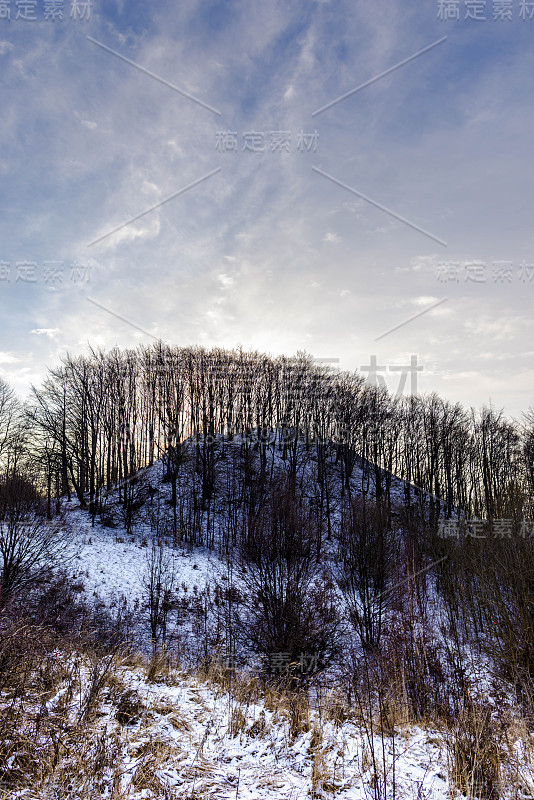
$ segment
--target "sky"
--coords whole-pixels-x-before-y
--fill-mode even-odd
[[[516,419],[534,403],[534,223],[534,102],[534,3],[523,0],[283,0],[183,0],[153,4],[132,0],[0,0],[0,311],[2,315],[0,374],[24,397],[66,353],[87,353],[89,348],[133,347],[160,339],[170,344],[252,348],[275,355],[304,351],[343,370],[362,370],[371,382],[383,382],[392,393],[435,392],[468,408],[491,404]],[[417,363],[417,373],[400,369]]]

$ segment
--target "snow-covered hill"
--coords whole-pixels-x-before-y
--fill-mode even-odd
[[[351,705],[339,690],[345,676],[335,668],[324,671],[312,689],[305,686],[296,694],[267,686],[256,677],[250,652],[243,654],[236,672],[220,657],[225,648],[224,635],[213,634],[222,621],[218,600],[230,586],[245,590],[222,548],[229,474],[240,455],[241,440],[225,443],[226,454],[218,463],[212,505],[201,513],[201,525],[211,526],[211,546],[192,544],[174,526],[170,484],[160,461],[141,472],[134,483],[144,498],[128,534],[121,523],[119,489],[106,495],[105,514],[92,516],[75,501],[62,500],[65,525],[72,531],[76,551],[65,567],[87,601],[97,600],[113,614],[128,618],[137,658],[118,654],[99,661],[86,653],[58,651],[49,655],[58,674],[54,690],[43,704],[37,696],[28,695],[25,711],[35,750],[45,749],[55,725],[63,731],[53,770],[43,778],[38,792],[29,787],[7,796],[47,800],[59,797],[87,800],[97,797],[137,800],[144,798],[217,798],[221,800],[295,800],[306,797],[369,800],[412,798],[419,800],[442,800],[461,794],[451,779],[452,732],[432,718],[415,724],[400,717],[397,711],[371,708],[377,696],[373,685]],[[160,549],[172,574],[172,608],[169,619],[168,656],[151,660],[147,600],[147,570],[154,547]],[[524,725],[514,724],[507,729],[508,766],[499,773],[501,797],[522,800],[534,796],[532,772],[534,741]],[[474,700],[486,702],[495,710],[488,664],[471,656],[465,647],[465,681]],[[361,462],[355,462],[350,491],[357,498],[363,487],[373,496],[372,480],[368,486]],[[18,752],[13,743],[8,767],[21,778],[24,770],[24,724]],[[187,460],[178,483],[183,497],[199,477]],[[337,559],[335,537],[324,543],[322,565],[330,569]],[[393,516],[404,500],[405,485],[392,478]],[[313,470],[313,451],[299,467],[303,487]],[[347,624],[339,630],[344,649],[355,647],[354,634]],[[341,498],[334,493],[330,499],[334,524],[340,519]],[[429,615],[437,631],[445,621],[438,606]],[[285,465],[280,450],[272,451],[272,472]],[[432,604],[437,596],[432,584],[428,593]]]

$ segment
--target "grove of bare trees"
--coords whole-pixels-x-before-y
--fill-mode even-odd
[[[361,374],[335,371],[315,363],[309,355],[271,358],[259,353],[216,349],[170,347],[160,342],[133,350],[90,351],[86,356],[65,355],[60,366],[51,369],[42,386],[35,389],[25,411],[34,450],[38,450],[41,479],[50,497],[74,492],[82,505],[97,513],[104,493],[118,484],[126,510],[133,501],[129,477],[162,458],[171,486],[175,529],[179,524],[178,475],[185,456],[184,442],[192,437],[195,442],[193,458],[200,483],[198,506],[206,511],[212,503],[217,460],[225,456],[224,442],[242,434],[244,458],[251,449],[260,456],[259,486],[273,470],[275,446],[281,451],[294,480],[299,470],[299,440],[316,445],[320,509],[327,517],[332,490],[350,496],[350,477],[358,457],[363,465],[361,493],[371,494],[391,508],[392,475],[406,481],[405,502],[417,506],[423,491],[432,495],[434,516],[460,506],[467,514],[490,519],[527,514],[534,488],[534,411],[527,412],[522,422],[507,419],[502,412],[490,407],[467,410],[434,394],[393,397],[383,388],[367,384]],[[14,413],[8,388],[0,387],[0,459],[4,441],[14,436],[11,421]],[[338,480],[334,488],[325,461],[333,446]],[[10,448],[10,469],[18,458],[17,446]],[[250,503],[254,504],[254,487],[244,486]],[[222,447],[215,447],[216,436],[223,436]]]

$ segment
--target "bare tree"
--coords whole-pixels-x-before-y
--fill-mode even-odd
[[[20,405],[13,390],[2,377],[0,380],[0,458],[9,448],[17,421]]]
[[[317,535],[314,530],[314,515],[299,502],[299,497],[295,494],[291,470],[274,488],[268,500],[258,513],[249,517],[240,545],[240,571],[242,580],[247,590],[243,604],[245,612],[238,619],[238,639],[256,653],[269,658],[282,653],[287,655],[289,663],[300,664],[303,654],[316,655],[317,667],[321,668],[332,658],[336,647],[336,632],[339,624],[331,585],[320,574],[316,560]]]
[[[534,514],[533,500],[534,494],[534,406],[531,406],[528,411],[524,414],[523,435],[523,454],[525,469],[525,481],[528,493],[530,497],[530,506],[529,513]]]
[[[169,615],[171,608],[171,598],[175,580],[175,572],[173,558],[163,546],[153,539],[150,548],[147,553],[143,582],[145,592],[147,613],[150,627],[153,654],[156,653],[160,644],[164,647],[167,639],[167,627]]]
[[[339,553],[340,561],[336,577],[347,604],[351,623],[360,636],[362,646],[367,649],[373,649],[379,646],[385,614],[389,601],[387,591],[391,582],[394,563],[394,545],[393,534],[387,523],[387,515],[382,507],[354,500],[345,512],[345,518],[342,522],[339,538]]]
[[[46,519],[45,511],[32,485],[22,477],[16,475],[8,479],[0,485],[0,607],[4,607],[12,596],[46,577],[54,567],[65,563],[70,537],[59,517],[52,521]]]
[[[59,367],[51,370],[42,388],[36,389],[28,416],[46,443],[45,461],[48,481],[60,482],[63,495],[73,487],[83,508],[90,504],[95,514],[104,484],[110,489],[163,455],[167,475],[171,481],[176,525],[184,498],[178,498],[178,472],[183,469],[182,456],[187,439],[193,438],[196,471],[200,479],[200,527],[195,520],[195,536],[202,538],[206,530],[202,514],[212,515],[220,472],[218,463],[225,455],[224,437],[242,434],[242,455],[250,461],[259,455],[259,473],[256,483],[259,490],[274,475],[275,449],[271,442],[271,432],[294,480],[301,478],[303,443],[307,454],[312,441],[317,447],[320,488],[319,503],[330,524],[331,502],[326,465],[333,441],[342,495],[351,498],[351,476],[358,458],[362,459],[362,494],[371,491],[391,503],[392,474],[418,487],[420,502],[426,502],[421,490],[434,496],[431,509],[434,520],[444,507],[450,516],[454,504],[475,515],[495,518],[500,513],[502,486],[516,486],[533,494],[532,421],[522,429],[492,409],[472,410],[470,417],[460,406],[447,403],[435,394],[401,400],[392,398],[384,388],[366,386],[362,376],[319,370],[305,353],[272,359],[260,353],[171,347],[159,342],[133,350],[91,351],[89,356],[73,357],[67,354]],[[25,446],[16,423],[17,406],[11,390],[0,381],[0,465],[9,458],[11,473],[18,467]],[[129,503],[128,490],[119,489],[122,500]],[[410,486],[405,493],[407,505],[412,503]]]

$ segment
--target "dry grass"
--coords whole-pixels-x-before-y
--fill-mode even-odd
[[[499,790],[501,775],[501,763],[504,759],[504,755],[496,726],[488,708],[471,704],[461,712],[448,737],[449,775],[450,783],[470,798],[481,798],[481,800],[497,800],[500,794]]]
[[[103,695],[115,696],[121,685],[115,673],[118,658],[116,650],[103,657],[91,649],[69,655],[55,651],[40,657],[36,645],[51,646],[47,633],[40,639],[34,639],[33,655],[25,650],[26,631],[22,631],[18,647],[26,652],[19,669],[11,669],[4,649],[3,669],[0,673],[5,690],[10,685],[10,690],[2,696],[0,763],[0,780],[2,787],[42,787],[43,793],[52,791],[52,784],[66,791],[69,785],[80,786],[91,784],[91,792],[95,787],[99,770],[105,766],[112,771],[118,755],[117,739],[103,738],[92,729],[99,715],[99,708]],[[87,764],[91,764],[91,774],[87,769]]]
[[[137,790],[147,790],[157,797],[161,795],[165,787],[156,773],[158,765],[158,758],[150,752],[142,761],[135,771],[132,781],[133,787]]]
[[[347,720],[350,719],[352,715],[342,700],[337,697],[330,696],[327,703],[326,710],[326,719],[332,722],[337,729]]]
[[[138,694],[133,690],[126,690],[120,697],[117,703],[115,718],[121,725],[133,725],[139,722],[146,709],[146,708]]]
[[[264,737],[268,729],[266,722],[265,710],[262,710],[259,716],[249,727],[246,732],[248,737],[255,738],[260,738]]]
[[[178,713],[174,706],[164,702],[153,704],[152,709],[154,714],[160,715],[165,718],[165,720],[169,722],[175,730],[185,732],[190,732],[191,729],[189,724],[182,714]]]
[[[173,659],[167,652],[156,652],[152,657],[146,667],[147,680],[152,683],[168,683],[170,675],[174,670],[176,665],[173,665]]]
[[[325,793],[333,794],[339,789],[339,785],[335,781],[334,776],[330,769],[328,764],[327,755],[331,750],[331,746],[325,743],[321,730],[314,724],[312,731],[308,748],[308,755],[312,757],[311,772],[311,787],[310,796],[313,798],[322,798]]]
[[[187,680],[167,656],[149,660],[116,651],[103,654],[88,647],[85,652],[29,662],[12,668],[4,685],[2,726],[11,733],[1,739],[0,764],[4,769],[0,798],[20,788],[34,791],[27,800],[52,800],[74,796],[88,800],[107,792],[111,800],[127,800],[133,789],[159,799],[174,796],[167,785],[166,768],[178,769],[185,786],[179,795],[187,799],[215,796],[221,789],[215,760],[202,753],[208,736],[213,734],[214,711],[199,685],[201,679],[217,698],[229,702],[228,726],[220,725],[221,735],[240,736],[243,742],[267,737],[276,722],[283,724],[286,752],[302,734],[308,734],[306,766],[312,798],[333,797],[345,784],[344,747],[339,744],[340,730],[350,718],[362,735],[361,775],[370,798],[381,798],[391,777],[385,774],[386,766],[370,749],[375,736],[386,738],[397,735],[397,726],[406,722],[401,681],[390,686],[377,708],[361,703],[360,720],[338,689],[325,695],[318,712],[311,712],[308,693],[280,683],[262,685],[259,680],[233,673],[230,681],[215,663]],[[483,707],[470,703],[447,734],[450,786],[470,797],[497,800],[504,784],[511,800],[523,800],[534,795],[532,764],[534,738],[525,719],[518,715],[499,726]],[[130,667],[135,675],[170,685],[185,681],[187,699],[193,701],[190,721],[161,690],[161,699],[149,705],[141,690],[132,689]],[[181,745],[156,730],[166,720],[180,734]],[[252,706],[263,701],[264,708],[258,717]],[[130,789],[123,788],[126,762]],[[520,757],[514,747],[520,741],[525,751]],[[278,745],[273,736],[269,752],[277,752]]]
[[[238,735],[239,733],[244,732],[247,724],[247,716],[246,709],[239,705],[235,705],[231,713],[228,728],[229,734],[234,737]]]
[[[311,728],[310,721],[310,709],[308,696],[304,691],[290,693],[288,698],[286,695],[286,702],[289,706],[290,718],[289,737],[292,742],[302,733],[308,732]]]

